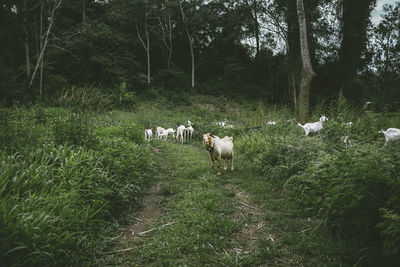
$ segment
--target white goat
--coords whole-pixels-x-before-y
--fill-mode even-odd
[[[188,125],[189,125],[186,129],[185,127],[185,131],[186,139],[192,139],[193,137],[194,132],[194,128],[191,126],[193,125],[188,119]]]
[[[346,148],[350,146],[351,148],[352,144],[352,143],[350,139],[349,140],[349,136],[342,136],[340,139],[343,143]]]
[[[213,123],[224,128],[234,128],[234,126],[230,124],[227,123],[229,122],[225,119],[224,121],[216,122]]]
[[[171,128],[166,129],[165,132],[164,130],[162,134],[160,134],[159,138],[162,139],[164,139],[166,141],[168,137],[169,134],[171,133],[173,137],[174,140],[175,138],[175,132],[177,131]]]
[[[203,135],[202,141],[204,146],[208,152],[210,157],[211,163],[211,169],[214,170],[214,164],[215,158],[217,161],[217,175],[221,175],[220,167],[221,165],[221,159],[225,160],[224,161],[224,170],[227,170],[227,165],[226,160],[231,160],[231,170],[234,170],[234,165],[233,161],[234,157],[233,144],[233,137],[226,136],[222,139],[216,136],[213,136],[209,133]]]
[[[184,134],[186,127],[184,125],[180,125],[177,129],[176,134],[176,138],[177,142],[179,140],[183,145],[184,141]]]
[[[379,133],[383,133],[385,137],[386,141],[384,146],[386,146],[389,141],[393,141],[398,140],[400,139],[400,129],[394,128],[389,128],[385,131],[383,130],[379,131]]]
[[[278,124],[274,121],[269,121],[268,120],[267,125],[275,125]]]
[[[156,127],[156,138],[160,139],[160,135],[165,131],[165,129],[161,127]]]
[[[308,134],[312,132],[316,132],[320,131],[323,127],[323,122],[328,121],[328,118],[323,115],[324,116],[321,116],[319,121],[314,123],[307,123],[303,125],[302,126],[299,122],[298,125],[304,129],[306,137]]]
[[[146,139],[149,143],[151,139],[153,134],[152,133],[153,128],[149,128],[151,129],[145,129],[145,141]]]

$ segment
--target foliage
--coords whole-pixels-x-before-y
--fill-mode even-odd
[[[1,110],[0,123],[8,128],[1,127],[0,180],[0,237],[2,241],[0,247],[0,262],[9,266],[18,265],[69,265],[104,264],[102,252],[113,245],[115,241],[111,238],[116,230],[116,221],[122,222],[127,219],[123,215],[129,210],[139,206],[143,190],[150,180],[152,159],[146,147],[133,142],[142,143],[138,136],[137,127],[110,126],[107,117],[98,116],[89,123],[86,114],[76,114],[66,110],[36,106],[28,109],[17,109]]]
[[[82,114],[77,114],[73,113],[66,117],[59,118],[54,122],[53,127],[53,135],[54,141],[58,144],[62,144],[66,143],[74,145],[91,147],[95,146],[98,142],[92,132],[91,127],[87,118]]]
[[[92,87],[93,86],[77,87],[74,86],[70,88],[66,88],[60,92],[54,101],[54,105],[66,108],[73,108],[77,110],[106,110],[112,107],[113,103],[114,105],[111,95],[104,93],[98,88]]]

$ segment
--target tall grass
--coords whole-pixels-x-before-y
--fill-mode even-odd
[[[398,248],[400,237],[400,225],[398,224],[400,201],[399,195],[400,187],[399,143],[393,143],[383,148],[384,136],[378,133],[379,128],[398,127],[398,117],[366,111],[357,112],[348,105],[345,99],[339,98],[335,105],[317,110],[318,114],[328,114],[330,119],[321,132],[306,137],[300,128],[290,123],[275,127],[265,127],[239,137],[235,142],[237,152],[243,165],[255,169],[265,179],[266,183],[285,195],[292,212],[301,215],[323,219],[326,228],[347,246],[349,253],[344,261],[350,264],[374,265],[381,264],[393,267],[400,259],[400,253]],[[343,136],[349,136],[352,146],[343,144]],[[353,125],[348,125],[347,121],[352,121]],[[329,113],[321,112],[323,109]]]
[[[95,265],[103,263],[101,252],[116,242],[110,237],[115,234],[117,220],[123,221],[125,212],[138,205],[151,176],[151,156],[139,135],[139,128],[122,123],[112,126],[100,123],[95,124],[84,115],[51,108],[35,107],[31,109],[2,110],[0,118],[1,127],[0,132],[1,141],[0,166],[0,262],[6,266],[35,265]],[[17,139],[10,139],[11,134]]]

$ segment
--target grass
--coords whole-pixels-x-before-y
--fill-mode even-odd
[[[262,264],[292,266],[305,265],[309,266],[330,261],[334,264],[339,264],[338,257],[343,252],[316,219],[309,223],[306,217],[291,214],[290,206],[268,182],[260,178],[257,173],[241,166],[241,170],[225,172],[220,176],[210,172],[207,152],[201,147],[199,142],[183,146],[172,142],[157,141],[152,143],[161,154],[157,154],[157,181],[162,185],[157,195],[160,199],[159,204],[163,211],[162,216],[158,218],[156,224],[147,226],[151,228],[164,225],[173,222],[174,224],[154,232],[138,241],[124,245],[137,248],[114,259],[114,263],[134,263],[140,265],[186,265],[190,266],[207,265],[225,266],[230,265],[258,265]],[[245,201],[236,196],[242,191],[250,195]],[[259,210],[255,211],[243,205],[246,200],[248,205]],[[260,230],[256,230],[261,224],[265,224]]]
[[[106,265],[229,265],[267,265],[296,266],[373,264],[380,260],[390,266],[397,262],[398,252],[399,176],[400,171],[397,163],[400,156],[396,143],[382,149],[384,138],[377,133],[380,128],[399,127],[399,115],[378,114],[367,111],[356,113],[342,99],[338,107],[319,108],[317,112],[326,114],[330,120],[320,133],[306,137],[293,120],[290,112],[287,108],[267,107],[260,102],[240,105],[222,98],[209,98],[203,96],[188,101],[187,106],[178,107],[162,102],[136,102],[132,112],[113,110],[96,113],[91,106],[82,113],[77,109],[35,107],[0,110],[0,197],[0,261],[9,265]],[[221,177],[211,172],[208,156],[200,141],[201,134],[208,132],[221,136],[234,136],[237,170],[225,172]],[[160,212],[155,213],[154,222],[146,224],[147,236],[124,241],[120,236],[121,227],[129,228],[137,221],[131,217],[136,215],[151,183],[160,189],[154,192],[155,206]],[[193,140],[183,145],[170,141],[154,141],[149,144],[143,142],[143,129],[155,126],[174,127],[188,120],[194,123],[195,135]],[[349,135],[354,147],[347,148],[339,141],[342,135]],[[226,120],[236,128],[224,128],[212,123]],[[356,233],[358,228],[363,229],[368,242]],[[123,253],[106,253],[121,248],[131,248]],[[270,119],[279,122],[276,126],[265,126]],[[348,119],[353,121],[353,126],[344,126]],[[365,256],[368,251],[373,251],[373,257]]]

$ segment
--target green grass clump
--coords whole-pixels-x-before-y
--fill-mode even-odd
[[[34,107],[27,109],[2,110],[0,120],[1,126],[7,126],[7,130],[1,128],[0,133],[2,147],[0,157],[0,262],[6,266],[35,265],[95,265],[104,263],[102,252],[114,244],[115,240],[111,238],[117,229],[116,222],[127,221],[124,215],[128,211],[138,207],[145,188],[152,176],[152,160],[148,149],[138,135],[138,126],[129,126],[117,122],[111,127],[107,115],[97,116],[93,114],[90,122],[87,114],[75,114],[63,109]],[[14,135],[15,140],[9,136]]]
[[[396,219],[400,212],[400,199],[399,195],[400,189],[400,169],[398,163],[400,159],[400,144],[392,144],[386,149],[367,144],[340,151],[333,154],[328,154],[311,164],[303,173],[291,180],[290,186],[294,193],[293,201],[314,209],[314,214],[319,213],[323,214],[328,228],[336,235],[344,239],[351,240],[355,246],[363,249],[359,251],[358,257],[363,259],[363,264],[373,264],[379,261],[392,262],[395,258],[399,259],[398,243],[400,226],[396,223]]]
[[[81,114],[72,113],[66,117],[60,117],[54,121],[53,126],[53,137],[55,142],[60,145],[66,143],[73,145],[93,147],[97,145],[98,141],[96,137],[93,133],[91,125],[89,123],[88,118]]]

